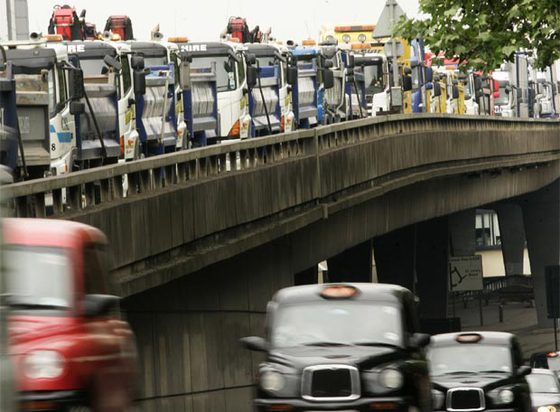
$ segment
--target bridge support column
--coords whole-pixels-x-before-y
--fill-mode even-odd
[[[420,299],[420,317],[428,319],[434,319],[447,318],[448,276],[449,234],[449,230],[448,217],[441,217],[417,224],[416,227],[416,263],[417,283],[416,290],[417,294]]]
[[[553,322],[547,318],[545,280],[545,268],[550,265],[560,265],[560,179],[551,184],[522,198],[521,203],[531,269],[533,281],[536,307],[539,326],[549,328]]]
[[[329,282],[372,282],[372,241],[367,241],[346,250],[339,254],[327,260],[328,268],[328,278]]]
[[[465,256],[474,256],[476,247],[475,219],[476,213],[476,209],[471,209],[459,212],[449,216],[449,232],[450,236],[449,241],[449,255],[454,257]]]
[[[500,203],[495,207],[498,217],[501,240],[503,258],[506,275],[510,275],[523,274],[524,270],[524,261],[525,233],[523,221],[523,213],[520,205],[512,203]]]
[[[318,284],[318,266],[316,265],[301,272],[294,274],[294,286],[303,285]]]
[[[415,288],[415,261],[414,257],[415,251],[414,244],[415,230],[415,226],[411,225],[394,231],[378,237],[374,238],[373,243],[374,252],[377,271],[378,282],[383,283],[396,284],[407,288],[413,292]]]

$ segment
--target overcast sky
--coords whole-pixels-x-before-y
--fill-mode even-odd
[[[97,30],[103,30],[107,17],[112,14],[128,14],[132,20],[135,37],[139,39],[148,39],[152,28],[159,23],[161,32],[166,36],[185,35],[195,41],[206,41],[217,40],[224,29],[230,16],[235,15],[246,17],[251,30],[257,23],[262,30],[271,27],[273,36],[281,40],[293,39],[298,41],[307,37],[317,38],[322,25],[331,26],[338,24],[376,24],[386,0],[281,0],[277,1],[233,0],[161,0],[153,2],[142,0],[76,0],[67,4],[74,5],[78,12],[85,8],[87,12],[87,21],[97,24]],[[54,4],[65,4],[44,0],[28,0],[30,31],[47,33],[48,23]],[[397,0],[409,17],[416,15],[418,10],[418,0]]]

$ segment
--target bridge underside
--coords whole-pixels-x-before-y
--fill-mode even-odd
[[[217,410],[249,411],[255,369],[261,357],[241,349],[237,339],[249,335],[264,335],[265,304],[277,289],[294,284],[295,275],[323,260],[380,235],[437,217],[444,217],[453,213],[532,192],[548,184],[559,185],[560,181],[555,180],[558,163],[548,167],[511,171],[498,174],[461,175],[422,182],[378,196],[336,213],[325,213],[304,227],[280,236],[276,230],[272,239],[267,231],[250,240],[261,245],[155,288],[128,297],[124,304],[137,335],[144,373],[142,410],[162,410],[211,411]],[[382,281],[402,283],[402,279],[384,277]],[[429,292],[418,291],[427,296],[436,289],[423,287]],[[432,231],[433,225],[428,223],[427,230]]]

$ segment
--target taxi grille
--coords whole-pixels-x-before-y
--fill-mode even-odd
[[[457,388],[449,390],[447,401],[447,409],[450,411],[481,411],[485,409],[485,403],[484,392],[478,388]]]
[[[302,394],[304,399],[316,401],[351,400],[360,398],[360,382],[358,370],[354,367],[347,365],[319,365],[317,366],[309,367],[304,370],[302,384]]]

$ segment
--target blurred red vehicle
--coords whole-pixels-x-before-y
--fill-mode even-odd
[[[10,352],[14,371],[20,411],[125,411],[131,408],[137,381],[137,363],[134,337],[128,323],[120,319],[118,296],[109,295],[107,252],[107,241],[102,232],[90,226],[68,221],[33,219],[3,219],[4,258],[8,287]]]

